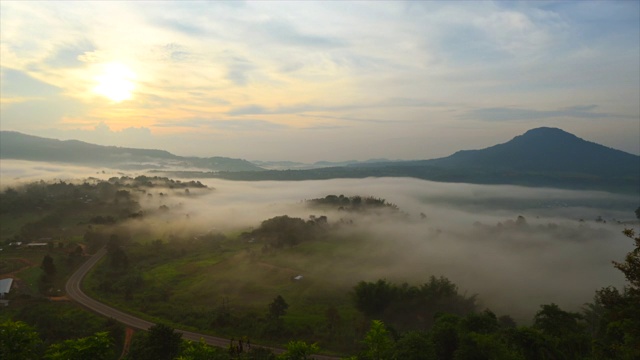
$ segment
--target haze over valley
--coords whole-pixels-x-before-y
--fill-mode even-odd
[[[148,190],[149,197],[141,198],[142,211],[150,213],[142,220],[132,220],[121,225],[152,232],[145,237],[167,240],[173,237],[185,238],[210,233],[231,233],[256,228],[264,220],[283,215],[307,219],[311,216],[327,216],[330,225],[342,221],[353,221],[352,225],[339,230],[340,238],[364,238],[363,242],[346,254],[328,258],[321,262],[299,263],[296,270],[312,281],[330,282],[346,289],[361,280],[371,281],[381,278],[402,282],[419,282],[430,276],[446,276],[470,294],[477,294],[483,305],[502,313],[508,313],[524,321],[530,319],[540,301],[555,302],[569,309],[578,310],[596,289],[609,285],[622,286],[624,278],[610,266],[611,260],[621,258],[632,247],[619,233],[629,224],[634,224],[632,212],[638,198],[597,191],[578,191],[505,185],[485,185],[441,183],[409,178],[366,178],[299,181],[263,181],[255,182],[201,179],[211,190],[193,197],[157,195],[168,190],[161,188]],[[121,171],[105,170],[30,162],[2,160],[3,188],[38,180],[77,182],[87,177],[105,179],[127,175]],[[403,216],[390,217],[344,212],[337,209],[312,209],[304,200],[325,197],[332,194],[381,198],[396,205]],[[156,213],[160,206],[168,207],[169,212]],[[526,219],[526,225],[516,223],[520,215]]]

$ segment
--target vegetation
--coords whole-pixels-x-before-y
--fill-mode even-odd
[[[282,215],[266,220],[261,223],[260,227],[250,232],[241,234],[243,238],[249,240],[258,241],[264,244],[263,252],[269,251],[270,247],[279,248],[286,246],[291,247],[306,241],[314,240],[323,235],[326,231],[327,220],[326,216],[316,218],[314,217],[306,221],[300,218],[292,218],[286,215]]]
[[[182,339],[182,334],[178,333],[172,328],[164,324],[160,323],[150,328],[148,332],[140,333],[139,337],[134,341],[127,357],[133,360],[171,360],[178,356],[181,350]]]
[[[477,311],[476,296],[468,297],[458,293],[457,286],[444,277],[437,278],[432,275],[428,282],[418,287],[409,285],[405,283],[399,286],[380,280],[376,282],[360,282],[354,289],[356,307],[365,315],[370,318],[381,319],[398,331],[405,331],[427,329],[431,328],[436,315],[440,313],[446,313],[460,315],[465,315]]]
[[[342,195],[327,195],[327,197],[309,200],[306,202],[313,207],[326,208],[334,208],[338,210],[368,212],[383,209],[387,209],[390,213],[399,211],[399,208],[395,204],[387,203],[386,200],[369,196],[368,197],[354,196],[349,197]]]
[[[7,243],[14,242],[42,242],[53,243],[57,241],[65,242],[84,233],[87,225],[112,225],[133,218],[142,216],[139,200],[141,196],[151,196],[155,193],[164,191],[179,196],[192,196],[188,189],[206,191],[206,186],[197,181],[182,182],[160,177],[139,176],[134,178],[124,176],[111,178],[107,181],[91,178],[79,183],[61,181],[49,183],[42,181],[31,183],[18,187],[12,187],[0,192],[0,224],[4,230],[0,234],[0,241]]]
[[[124,327],[112,320],[106,320],[67,303],[47,299],[58,294],[67,277],[82,261],[86,254],[105,246],[108,254],[87,279],[85,290],[100,300],[158,322],[150,331],[135,333],[128,354],[128,359],[308,359],[319,350],[349,355],[354,359],[631,359],[640,358],[640,239],[632,229],[623,233],[635,242],[635,249],[613,266],[624,274],[629,285],[622,289],[608,287],[596,292],[593,303],[586,304],[582,312],[565,311],[556,304],[542,304],[528,326],[518,326],[508,315],[500,316],[480,306],[475,295],[467,296],[449,279],[426,274],[418,286],[381,279],[335,281],[344,274],[335,269],[336,262],[382,262],[390,248],[381,249],[381,254],[357,255],[370,250],[354,232],[340,232],[351,227],[349,223],[331,222],[325,215],[303,219],[285,215],[274,217],[239,235],[214,232],[159,235],[138,219],[148,217],[151,210],[141,208],[140,199],[162,193],[166,196],[189,197],[206,190],[203,184],[143,176],[112,178],[107,181],[89,180],[80,184],[40,182],[0,192],[0,221],[5,224],[21,223],[3,238],[5,244],[21,241],[44,242],[46,246],[30,248],[9,245],[3,255],[1,273],[15,272],[23,285],[10,295],[11,306],[0,311],[0,359],[117,359],[124,344]],[[331,195],[307,202],[313,208],[382,215],[401,214],[400,209],[380,198]],[[177,327],[233,338],[228,349],[220,349],[182,339]],[[521,216],[517,220],[494,226],[476,224],[477,231],[489,234],[532,231],[533,227]],[[250,343],[257,343],[275,346],[287,344],[282,355]],[[542,233],[563,231],[550,225],[541,229]]]

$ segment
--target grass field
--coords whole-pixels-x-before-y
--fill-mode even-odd
[[[54,246],[43,248],[33,248],[9,246],[4,248],[0,255],[0,277],[12,277],[18,280],[20,285],[20,293],[32,296],[42,296],[38,286],[43,271],[40,267],[45,256],[50,255],[56,268],[56,272],[51,287],[52,291],[46,294],[52,296],[64,295],[64,286],[68,277],[79,264],[80,259],[70,263],[68,260],[68,253],[72,248]]]
[[[209,251],[198,251],[171,259],[162,257],[161,252],[174,253],[168,249],[158,250],[157,245],[138,245],[127,249],[135,259],[137,251],[147,254],[155,247],[159,259],[136,268],[143,278],[143,285],[134,291],[133,298],[127,301],[122,294],[110,293],[98,289],[101,277],[108,266],[106,260],[86,278],[85,285],[87,291],[109,303],[152,320],[162,319],[176,327],[195,329],[214,334],[231,337],[250,335],[256,342],[277,344],[273,339],[260,333],[255,329],[265,326],[268,316],[268,305],[279,295],[283,297],[289,306],[283,318],[286,330],[283,335],[321,343],[325,349],[340,349],[339,342],[358,337],[353,330],[353,324],[362,320],[351,299],[351,291],[355,283],[350,276],[344,276],[341,269],[335,267],[336,262],[342,263],[355,261],[353,254],[363,253],[363,242],[356,239],[334,239],[303,243],[297,246],[263,253],[261,243],[251,243],[238,238],[225,240]],[[345,325],[342,340],[332,334],[327,332],[327,311],[331,308],[336,311],[341,322]],[[233,327],[216,324],[218,313],[224,308],[235,320]],[[353,347],[353,343],[348,343],[345,348]],[[300,274],[302,279],[295,280]]]

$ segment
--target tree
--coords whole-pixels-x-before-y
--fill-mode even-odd
[[[635,211],[636,218],[637,217],[640,221],[640,205]]]
[[[117,271],[127,271],[129,264],[128,258],[122,247],[118,247],[108,253],[109,263],[112,268]]]
[[[325,313],[325,317],[328,329],[332,332],[331,333],[338,328],[342,320],[340,314],[337,309],[333,306],[331,306],[326,309]]]
[[[31,360],[40,359],[42,342],[38,334],[35,329],[23,322],[19,321],[15,322],[10,320],[0,323],[0,359],[9,360]]]
[[[383,279],[379,279],[376,283],[362,281],[354,288],[356,308],[369,317],[380,315],[396,297],[397,292],[394,286]]]
[[[83,360],[87,359],[98,360],[108,360],[113,358],[113,342],[108,332],[100,332],[91,336],[78,339],[72,339],[63,341],[63,342],[51,345],[45,354],[44,359],[53,360]]]
[[[313,359],[312,355],[318,352],[319,348],[317,344],[308,344],[303,341],[290,341],[286,346],[286,351],[282,354],[277,357],[278,360],[308,360]]]
[[[389,359],[393,344],[388,332],[383,322],[379,320],[372,320],[370,328],[365,337],[364,342],[366,345],[366,354],[368,358],[375,360]]]
[[[624,229],[623,234],[634,241],[636,247],[626,255],[624,263],[613,261],[614,267],[623,272],[630,285],[620,291],[613,287],[604,288],[596,292],[595,304],[602,307],[601,316],[598,322],[599,327],[593,349],[596,356],[601,358],[634,359],[640,358],[640,308],[640,236],[636,236],[635,231],[631,229]]]
[[[134,341],[132,343],[128,358],[138,360],[172,360],[180,353],[182,342],[182,334],[177,332],[172,328],[164,324],[160,323],[150,328],[148,331]]]
[[[180,355],[174,360],[225,360],[229,358],[228,354],[224,351],[213,347],[206,344],[202,338],[199,342],[186,341],[184,345]]]
[[[426,332],[411,331],[402,335],[402,337],[395,343],[394,350],[394,359],[415,360],[427,360],[436,359],[436,357],[433,345],[430,340]]]
[[[286,314],[286,310],[287,310],[289,306],[286,302],[282,297],[283,296],[278,295],[274,300],[273,302],[269,304],[269,314],[272,319],[278,319]]]
[[[582,329],[578,321],[582,317],[578,314],[564,311],[560,309],[558,305],[553,303],[549,305],[541,305],[541,310],[537,312],[534,318],[534,322],[533,327],[538,329],[551,336],[562,336],[568,333],[580,332]]]
[[[453,355],[459,344],[459,338],[457,329],[460,319],[458,316],[451,314],[441,314],[437,318],[435,323],[429,334],[437,358],[442,360],[453,359]]]
[[[380,319],[391,326],[396,330],[403,331],[409,331],[430,328],[433,324],[435,315],[442,312],[463,315],[473,312],[477,308],[475,295],[469,297],[459,294],[457,286],[444,277],[438,277],[431,276],[428,282],[418,287],[405,283],[400,286],[388,283],[384,280],[379,280],[375,283],[361,282],[354,288],[354,297],[356,308],[362,312],[366,317]]]
[[[563,358],[570,359],[582,359],[588,357],[590,350],[590,341],[584,324],[578,321],[583,317],[579,314],[561,310],[557,305],[553,303],[549,305],[542,305],[540,310],[535,314],[533,327],[542,331],[551,341],[559,352],[564,354]]]
[[[547,359],[558,359],[562,357],[557,351],[549,338],[543,334],[540,330],[529,327],[523,326],[508,332],[507,335],[507,339],[512,346],[518,349],[523,357],[528,360]]]
[[[46,275],[51,276],[55,275],[57,270],[52,257],[48,254],[44,256],[41,266],[41,268],[45,273]]]
[[[629,238],[634,240],[635,244],[635,248],[626,255],[625,262],[621,263],[613,261],[614,267],[623,272],[627,280],[630,284],[630,290],[633,292],[640,292],[640,235],[636,237],[634,229],[624,229],[623,234]]]

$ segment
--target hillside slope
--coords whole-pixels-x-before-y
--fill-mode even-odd
[[[183,173],[174,175],[192,177],[214,177],[238,180],[298,180],[379,177],[411,177],[435,181],[484,184],[504,184],[612,191],[640,196],[640,156],[613,149],[581,139],[574,135],[556,128],[537,128],[529,131],[505,143],[478,150],[459,151],[448,157],[429,160],[404,161],[350,164],[346,166],[303,170],[272,170],[260,172]]]
[[[12,159],[68,163],[75,164],[108,166],[118,168],[137,168],[142,169],[157,168],[198,168],[216,171],[261,171],[261,168],[245,160],[220,157],[201,158],[195,157],[183,157],[175,155],[163,150],[141,149],[97,145],[74,140],[68,140],[64,141],[28,135],[17,132],[7,131],[0,131],[0,159]]]
[[[640,171],[640,156],[631,154],[582,139],[561,129],[544,127],[530,130],[505,143],[478,150],[468,150],[460,151],[448,157],[417,162],[417,164],[452,168],[490,169],[535,172],[572,173],[589,174],[601,176],[638,176]]]

